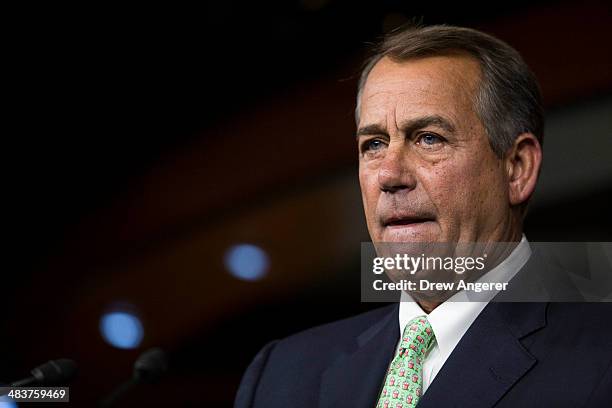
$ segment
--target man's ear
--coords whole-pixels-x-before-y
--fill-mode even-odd
[[[509,197],[511,205],[519,205],[526,202],[533,193],[538,177],[542,161],[542,148],[537,138],[532,133],[523,133],[517,137],[512,148],[507,153],[505,159],[509,185]]]

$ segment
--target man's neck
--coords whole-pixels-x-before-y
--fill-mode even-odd
[[[517,230],[512,232],[512,239],[505,242],[512,242],[516,244],[508,247],[505,253],[500,256],[497,262],[493,265],[491,269],[492,269],[499,265],[513,253],[518,245],[521,241],[523,237],[523,234],[521,230]],[[424,312],[428,314],[432,312],[436,308],[444,302],[437,299],[435,301],[431,301],[427,299],[419,298],[414,299]]]

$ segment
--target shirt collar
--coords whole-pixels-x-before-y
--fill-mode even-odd
[[[471,301],[465,292],[461,291],[455,294],[428,314],[405,292],[402,292],[399,310],[399,317],[400,333],[402,333],[406,325],[413,319],[418,316],[426,315],[433,329],[440,352],[444,355],[449,355],[476,318],[488,303],[488,301]],[[494,282],[507,282],[525,265],[531,254],[531,249],[524,233],[521,240],[513,250],[510,255],[494,268],[481,277],[478,281],[484,280]],[[492,298],[497,293],[493,291],[488,299]]]

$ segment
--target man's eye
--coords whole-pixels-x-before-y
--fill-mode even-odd
[[[381,149],[384,145],[384,144],[381,140],[377,139],[373,139],[364,143],[364,151],[377,150]]]
[[[424,133],[419,136],[417,140],[417,144],[422,145],[425,147],[429,147],[443,142],[444,140],[442,137],[435,134],[429,133]]]

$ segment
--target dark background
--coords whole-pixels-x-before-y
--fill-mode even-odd
[[[531,241],[611,241],[610,199],[612,191],[612,60],[608,49],[612,34],[610,5],[595,1],[507,1],[476,7],[462,3],[375,1],[306,0],[271,3],[225,1],[197,8],[74,6],[6,10],[7,34],[4,47],[6,118],[11,127],[4,132],[5,265],[2,271],[0,380],[10,381],[25,377],[31,368],[51,358],[69,357],[79,361],[80,374],[71,386],[72,406],[88,406],[130,375],[133,360],[148,347],[163,346],[171,355],[171,371],[158,386],[143,386],[129,395],[123,406],[230,406],[241,375],[255,353],[269,340],[381,305],[359,303],[359,242],[368,240],[359,196],[353,114],[356,80],[369,46],[385,32],[416,17],[427,24],[442,23],[471,26],[498,36],[518,49],[541,81],[549,121],[545,139],[545,165],[525,230]],[[142,317],[145,339],[137,350],[118,350],[105,343],[98,330],[99,317],[115,302],[128,302]],[[237,280],[226,272],[222,255],[230,245],[247,241],[265,248],[272,263],[267,277],[254,283]]]

